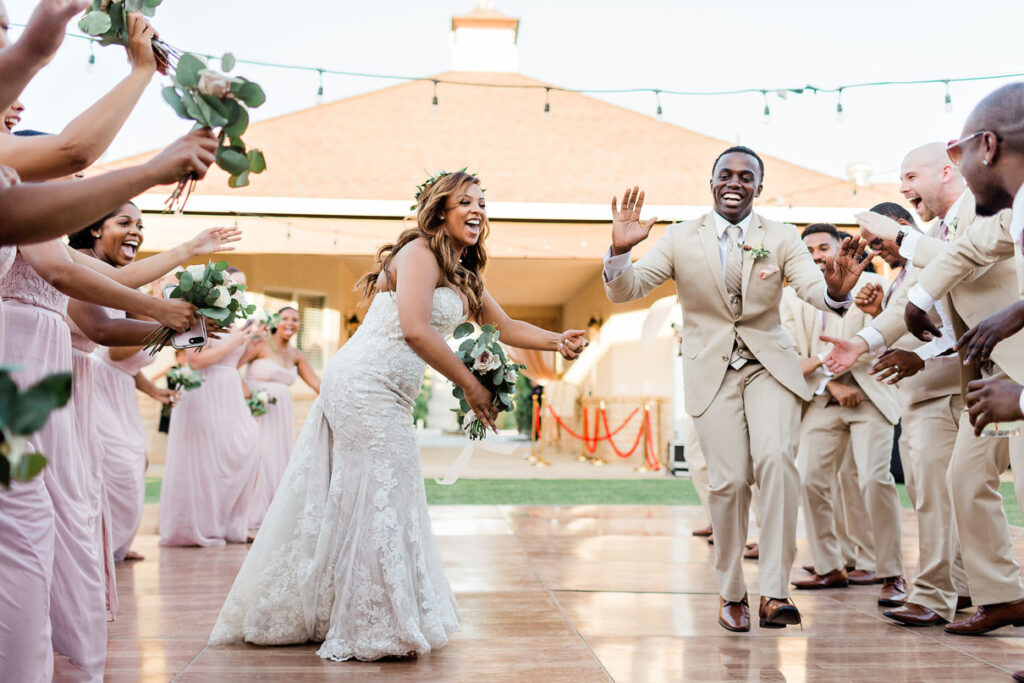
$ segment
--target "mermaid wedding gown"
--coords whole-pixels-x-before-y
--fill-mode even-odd
[[[294,453],[257,536],[229,594],[209,640],[211,644],[249,643],[268,645],[322,642],[317,654],[329,660],[375,660],[383,657],[426,653],[445,644],[458,625],[457,606],[442,565],[430,524],[412,413],[426,364],[403,340],[394,293],[377,294],[358,332],[333,356],[323,377],[322,389],[296,442]],[[463,318],[461,296],[449,287],[434,290],[431,326],[446,337]]]

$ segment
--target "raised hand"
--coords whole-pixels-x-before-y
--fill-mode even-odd
[[[884,294],[883,288],[878,283],[866,283],[856,295],[854,299],[855,304],[860,310],[869,315],[876,317],[881,313]]]
[[[154,184],[166,184],[175,183],[191,173],[199,179],[204,177],[209,167],[214,163],[217,146],[217,139],[208,128],[194,130],[174,142],[146,164],[154,173]]]
[[[157,38],[158,34],[146,18],[141,13],[131,12],[127,14],[127,30],[130,41],[126,49],[129,62],[133,70],[145,70],[152,73],[157,71],[157,59],[153,49],[153,40]]]
[[[195,320],[197,308],[182,299],[154,299],[154,308],[153,317],[159,322],[169,328],[180,332],[189,328]]]
[[[861,356],[869,350],[867,342],[858,336],[850,340],[822,335],[818,338],[825,342],[833,344],[833,347],[822,363],[835,375],[845,372],[857,362]]]
[[[1011,381],[995,379],[974,380],[968,384],[965,396],[970,419],[975,431],[975,435],[979,436],[986,425],[993,422],[1014,421],[1022,418],[1020,404],[1021,386]]]
[[[90,4],[90,0],[42,0],[36,6],[19,40],[39,61],[48,62],[57,51],[64,39],[68,22]]]
[[[964,364],[968,365],[974,361],[987,362],[994,347],[1000,342],[1024,329],[1024,299],[1008,306],[982,320],[979,324],[967,331],[957,342],[956,349],[966,348]]]
[[[872,255],[870,251],[866,249],[866,242],[859,237],[843,239],[839,254],[835,259],[826,261],[824,275],[828,288],[828,294],[833,300],[840,301],[844,300],[857,283]]]
[[[11,187],[16,185],[21,182],[20,178],[16,170],[8,166],[0,165],[0,189]]]
[[[851,408],[855,407],[861,403],[865,398],[859,389],[841,383],[836,381],[831,381],[826,384],[826,389],[841,406]]]
[[[889,241],[894,241],[901,229],[900,224],[894,220],[886,216],[871,211],[858,213],[855,217],[861,229],[861,236],[869,243],[877,238]]]
[[[561,334],[558,344],[558,352],[567,360],[574,360],[579,357],[585,347],[589,345],[589,341],[586,338],[586,331],[582,330],[569,330]]]
[[[924,366],[924,362],[918,354],[902,349],[890,349],[884,353],[870,370],[868,374],[877,375],[876,380],[881,381],[888,380],[888,384],[893,385],[905,378],[917,374]]]
[[[644,200],[644,192],[635,186],[631,189],[627,189],[623,195],[621,209],[618,208],[617,198],[613,196],[611,206],[613,220],[612,233],[612,254],[617,255],[628,252],[634,246],[647,238],[657,218],[655,217],[641,223],[640,216]]]
[[[242,230],[236,226],[230,227],[217,227],[204,230],[189,242],[191,252],[195,255],[203,255],[218,252],[234,251],[235,247],[230,244],[241,240]]]
[[[906,305],[904,316],[906,325],[909,331],[917,338],[927,342],[932,340],[936,337],[941,337],[942,333],[929,317],[927,312],[921,309],[909,301]]]

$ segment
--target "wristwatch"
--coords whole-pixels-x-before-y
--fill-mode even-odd
[[[900,247],[907,232],[906,230],[900,230],[897,235],[895,239],[895,244],[896,242],[897,247]]]

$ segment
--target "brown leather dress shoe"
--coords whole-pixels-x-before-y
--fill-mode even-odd
[[[1016,681],[1019,683],[1024,683],[1024,670],[1020,670],[1012,673],[1012,680]]]
[[[894,607],[898,607],[904,604],[907,599],[906,585],[903,577],[896,576],[882,578],[883,585],[878,598],[878,604],[882,606]]]
[[[744,551],[742,555],[744,559],[751,559],[755,560],[759,559],[759,545],[756,541],[755,543],[747,544]]]
[[[762,596],[760,601],[759,614],[759,625],[763,628],[784,628],[789,625],[801,624],[801,617],[798,610],[789,598],[779,599]]]
[[[810,590],[836,588],[847,588],[849,584],[845,569],[837,569],[822,575],[816,574],[812,574],[808,578],[797,581],[793,581],[792,585],[799,589]]]
[[[952,634],[963,635],[979,635],[1009,625],[1018,627],[1024,625],[1024,598],[1012,602],[991,604],[979,606],[975,613],[967,619],[950,623],[945,626],[945,631]]]
[[[713,529],[710,524],[703,528],[693,530],[691,535],[698,537],[709,537],[713,534]]]
[[[746,595],[738,602],[730,602],[721,597],[720,612],[718,621],[722,627],[730,631],[737,632],[746,632],[750,630],[750,624],[748,600]]]
[[[873,585],[881,582],[875,571],[856,569],[848,570],[848,580],[851,585]]]
[[[956,611],[960,611],[964,610],[973,606],[972,600],[970,596],[958,596],[956,606]]]
[[[893,609],[884,611],[883,615],[906,625],[920,627],[941,625],[949,622],[930,609],[920,604],[907,602],[901,606]]]

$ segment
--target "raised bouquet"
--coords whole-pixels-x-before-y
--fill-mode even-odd
[[[224,54],[219,61],[222,72],[210,68],[206,57],[180,50],[158,39],[154,39],[153,46],[160,71],[172,77],[172,84],[163,89],[163,97],[180,117],[216,131],[220,145],[216,155],[216,164],[230,174],[229,186],[235,188],[247,185],[251,175],[266,171],[266,161],[260,149],[247,149],[242,137],[249,124],[249,109],[261,106],[266,100],[265,93],[258,84],[240,76],[230,77],[225,74],[233,70],[236,60],[231,53]],[[90,7],[79,22],[79,29],[97,39],[101,45],[118,44],[129,45],[127,13],[139,12],[150,18],[163,0],[92,0]],[[191,175],[182,179],[168,201],[169,208],[182,210],[196,179]]]
[[[258,390],[253,392],[251,396],[246,401],[251,413],[255,417],[265,415],[268,411],[268,406],[277,403],[277,399],[271,396],[264,390]]]
[[[454,331],[454,339],[464,339],[455,353],[460,360],[494,395],[492,403],[500,412],[513,410],[514,405],[513,399],[518,372],[524,365],[510,361],[499,343],[500,332],[491,324],[483,325],[477,337],[470,337],[475,329],[472,323],[467,322],[460,325]],[[453,396],[461,402],[458,412],[460,427],[470,440],[480,440],[486,437],[486,427],[473,412],[465,398],[462,388],[456,386],[453,390]]]
[[[171,388],[191,391],[200,387],[203,382],[203,378],[200,372],[192,368],[186,364],[178,364],[173,366],[168,370],[167,375],[168,381]]]
[[[11,376],[12,367],[0,367],[0,486],[9,487],[11,481],[27,482],[39,474],[47,464],[46,457],[32,449],[28,438],[44,426],[51,412],[66,405],[71,395],[72,377],[70,373],[63,373],[46,376],[25,391],[20,391]]]
[[[199,314],[213,320],[222,328],[230,327],[236,320],[246,318],[256,310],[255,305],[246,304],[244,294],[246,288],[244,284],[234,282],[225,271],[229,264],[225,260],[204,265],[192,265],[176,273],[178,284],[169,294],[170,298],[181,298],[197,307]],[[149,337],[145,347],[151,355],[156,353],[169,343],[175,334],[174,330],[163,326]]]
[[[251,316],[255,324],[259,325],[266,329],[268,333],[272,330],[279,326],[281,318],[279,313],[273,313],[258,307],[254,314]]]

